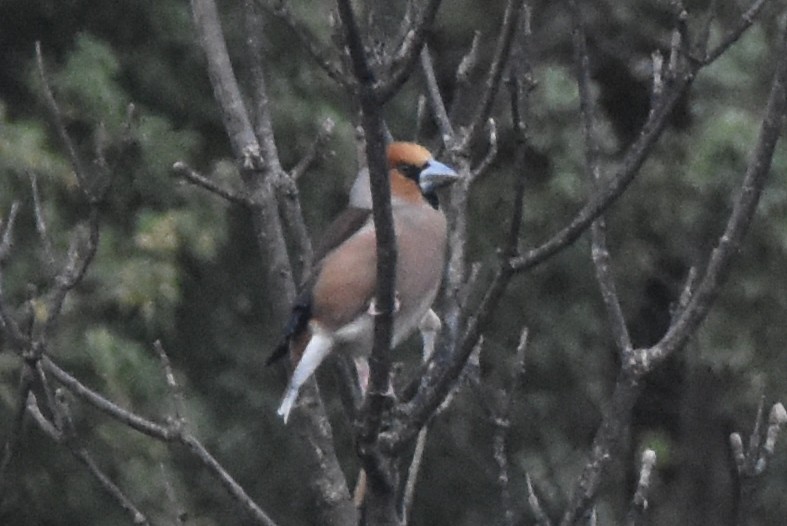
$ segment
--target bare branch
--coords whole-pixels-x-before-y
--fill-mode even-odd
[[[733,256],[737,251],[747,231],[753,217],[769,172],[773,155],[781,130],[787,104],[785,93],[787,89],[787,38],[783,33],[779,45],[780,52],[774,78],[757,142],[754,148],[740,189],[724,231],[705,268],[703,276],[687,306],[670,327],[662,339],[643,356],[647,361],[659,361],[682,346],[694,332],[708,312],[729,269]]]
[[[88,220],[74,229],[70,243],[65,264],[55,278],[54,283],[47,306],[47,318],[43,327],[42,340],[38,343],[43,347],[54,332],[58,320],[67,294],[82,281],[86,272],[96,253],[99,241],[99,216],[97,207],[91,207]]]
[[[45,68],[40,41],[36,41],[35,46],[37,66],[40,80],[42,85],[43,93],[50,112],[55,122],[55,125],[61,140],[65,147],[81,189],[91,201],[95,199],[95,196],[91,195],[91,189],[89,185],[89,176],[85,164],[80,157],[74,144],[68,132],[61,112],[53,93],[49,83],[49,78]]]
[[[224,188],[196,171],[182,161],[176,161],[172,167],[173,171],[191,183],[203,188],[232,203],[249,207],[254,206],[253,200],[246,195]]]
[[[376,82],[373,88],[380,103],[384,103],[396,94],[404,83],[409,77],[415,64],[425,45],[427,31],[431,28],[440,4],[442,0],[426,0],[426,5],[421,9],[419,18],[407,33],[395,55],[388,66],[389,75],[386,79]]]
[[[551,522],[548,516],[543,509],[539,499],[535,492],[529,473],[525,473],[528,496],[528,502],[531,510],[536,520],[536,524],[539,526],[551,526]]]
[[[702,63],[707,65],[713,62],[717,59],[732,45],[740,39],[743,34],[752,24],[764,6],[767,0],[755,0],[747,10],[741,15],[736,26],[722,38],[722,41],[715,47],[707,52]]]
[[[36,227],[43,246],[43,251],[46,265],[52,270],[55,266],[55,260],[51,240],[48,233],[47,224],[41,201],[38,184],[37,177],[34,171],[26,171],[30,180],[32,191],[36,223]]]
[[[426,425],[420,429],[418,434],[412,459],[409,468],[403,496],[400,514],[402,526],[406,526],[408,522],[414,499],[417,477],[420,470],[426,443],[428,437],[429,427]]]
[[[766,429],[763,414],[763,402],[761,398],[748,446],[746,448],[739,432],[733,432],[730,436],[730,445],[736,468],[736,482],[738,497],[737,516],[738,524],[750,524],[755,505],[756,481],[766,470],[768,461],[772,455],[779,432],[787,421],[787,413],[781,403],[774,404],[770,410]]]
[[[466,54],[463,57],[457,69],[456,76],[457,85],[460,87],[469,84],[471,78],[473,73],[479,65],[479,61],[480,55],[479,51],[480,47],[480,40],[481,32],[476,30],[474,33],[470,48]]]
[[[7,471],[13,459],[21,440],[22,427],[27,406],[28,394],[32,387],[34,377],[32,368],[25,364],[21,370],[18,391],[17,407],[13,419],[9,426],[8,433],[4,447],[2,459],[0,462],[0,494],[4,493],[7,483],[6,479]]]
[[[71,392],[83,400],[112,418],[137,431],[164,442],[183,444],[222,484],[232,497],[243,506],[257,523],[269,526],[275,525],[274,521],[250,498],[240,486],[194,436],[171,426],[155,423],[121,407],[88,388],[76,379],[61,369],[45,355],[41,361],[44,368]]]
[[[533,268],[572,243],[588,228],[595,219],[620,197],[634,179],[664,129],[669,116],[689,85],[689,78],[680,78],[662,96],[657,107],[653,109],[641,132],[624,157],[617,172],[603,187],[599,189],[577,213],[569,224],[539,246],[512,260],[511,265],[515,271],[520,272]]]
[[[301,159],[290,171],[290,176],[294,181],[298,181],[302,175],[306,172],[311,165],[319,156],[323,155],[322,151],[325,147],[329,139],[332,135],[335,127],[335,122],[330,118],[325,118],[322,123],[315,138]]]
[[[222,118],[236,158],[244,160],[244,168],[253,168],[256,161],[248,156],[259,156],[260,147],[255,136],[230,60],[220,23],[216,6],[213,0],[191,0],[191,4],[196,30],[207,59],[207,67],[215,98],[221,111]]]
[[[480,134],[490,116],[497,93],[503,77],[504,69],[509,57],[511,46],[518,28],[520,16],[525,0],[509,0],[507,4],[500,33],[481,97],[481,101],[478,105],[475,115],[463,139],[462,149],[467,150]]]
[[[497,156],[498,150],[498,142],[497,127],[494,119],[490,118],[487,123],[489,147],[486,154],[479,164],[471,171],[471,182],[475,182],[482,176],[487,173],[489,166],[493,163]]]
[[[22,349],[29,345],[28,339],[22,331],[10,311],[3,290],[3,269],[6,261],[10,255],[13,245],[13,232],[20,206],[19,201],[14,201],[11,206],[8,217],[4,223],[0,223],[0,230],[2,231],[0,235],[0,327],[15,347]]]
[[[178,499],[170,477],[165,467],[163,462],[160,462],[160,468],[161,474],[164,481],[166,496],[175,512],[176,518],[176,523],[182,525],[186,524],[189,514],[184,508],[180,499]]]
[[[174,412],[174,420],[173,424],[176,429],[181,429],[185,424],[185,409],[182,391],[176,380],[174,373],[172,369],[170,360],[160,340],[154,341],[154,347],[160,359],[166,381],[172,401]]]
[[[172,440],[175,434],[170,428],[162,424],[151,421],[121,407],[87,387],[57,365],[47,356],[43,356],[41,360],[43,368],[75,395],[110,417],[139,432],[157,439],[167,441]]]
[[[8,257],[13,246],[13,230],[20,207],[19,201],[14,201],[11,206],[8,217],[5,222],[0,221],[0,228],[2,228],[2,234],[0,237],[0,265],[4,264]]]
[[[347,78],[335,59],[330,56],[327,46],[323,45],[312,31],[289,10],[285,0],[274,0],[276,5],[272,5],[266,0],[256,0],[257,4],[267,12],[277,17],[286,24],[319,66],[324,70],[327,75],[341,86],[347,87]]]
[[[455,144],[455,134],[438,86],[428,46],[425,45],[421,52],[421,64],[426,82],[427,100],[438,125],[443,142],[450,151]]]
[[[385,132],[378,99],[373,88],[374,79],[366,57],[362,40],[349,0],[338,0],[338,8],[355,76],[360,86],[359,95],[366,146],[366,156],[369,164],[377,254],[377,287],[375,299],[379,314],[375,320],[374,343],[370,361],[370,379],[369,388],[362,412],[364,422],[361,441],[368,446],[376,442],[382,409],[385,403],[390,373],[390,363],[389,352],[392,332],[396,249],[385,157]],[[370,464],[372,459],[368,455],[364,466],[369,477],[373,478],[375,466]]]
[[[148,525],[149,523],[146,517],[115,483],[104,473],[86,449],[80,445],[69,416],[65,429],[61,430],[49,422],[40,411],[34,395],[30,393],[28,398],[27,409],[40,429],[55,442],[66,446],[73,456],[82,463],[96,480],[103,491],[109,495],[130,517],[133,523],[139,525]],[[59,403],[63,411],[68,411],[65,403],[62,399]]]
[[[695,331],[708,312],[731,262],[732,255],[737,251],[753,215],[768,172],[787,104],[785,97],[787,78],[787,30],[781,37],[779,58],[760,134],[726,227],[717,247],[713,250],[702,279],[687,305],[671,325],[660,342],[648,349],[633,350],[624,361],[609,406],[604,413],[601,425],[593,442],[590,460],[576,483],[571,503],[563,517],[562,524],[566,526],[574,524],[590,510],[604,470],[619,442],[623,432],[631,418],[631,411],[641,389],[641,378],[672,353],[681,348]]]
[[[763,445],[762,454],[758,464],[764,465],[768,458],[773,455],[776,441],[782,428],[787,422],[787,412],[783,404],[779,403],[773,405],[769,414],[769,426],[766,433],[766,439]]]
[[[189,434],[185,434],[179,437],[179,441],[185,445],[191,452],[221,483],[227,491],[249,514],[257,523],[267,526],[275,526],[276,524],[251,498],[243,489],[228,473],[223,467],[205,448],[195,437]]]
[[[431,365],[418,383],[419,390],[409,403],[404,418],[405,426],[400,433],[392,434],[388,447],[399,449],[416,435],[417,429],[427,421],[429,417],[450,393],[452,383],[459,377],[481,336],[482,329],[491,319],[495,309],[514,273],[514,269],[509,264],[517,253],[523,213],[525,186],[524,182],[527,133],[527,124],[524,116],[528,109],[528,90],[523,90],[518,75],[513,75],[510,82],[512,115],[517,141],[516,173],[520,175],[515,180],[515,196],[510,225],[504,245],[500,251],[502,256],[500,265],[491,283],[486,288],[485,294],[475,314],[460,324],[464,331],[450,358]],[[464,289],[457,299],[466,299]],[[527,62],[526,57],[522,57],[522,63],[518,67]],[[523,35],[525,41],[528,35]]]
[[[632,499],[631,505],[626,520],[626,526],[637,526],[645,524],[645,517],[648,506],[648,494],[650,490],[650,480],[652,472],[656,462],[656,452],[651,449],[647,449],[642,453],[640,473],[636,490]]]
[[[575,0],[570,0],[569,4],[573,18],[574,57],[577,70],[577,78],[585,153],[585,168],[586,176],[595,190],[601,182],[601,169],[599,159],[599,146],[596,133],[595,110],[591,95],[590,76],[590,59],[587,47],[585,31],[581,13]],[[613,336],[620,352],[628,352],[632,346],[625,320],[619,301],[611,265],[611,259],[606,240],[606,222],[602,214],[591,225],[591,254],[601,295],[606,308]]]
[[[524,328],[521,333],[519,343],[516,349],[515,362],[507,388],[502,389],[502,404],[497,410],[493,423],[495,429],[493,439],[493,455],[498,468],[498,484],[500,488],[501,500],[504,516],[504,523],[508,526],[514,526],[515,515],[511,496],[509,480],[508,445],[508,438],[510,426],[510,417],[514,399],[514,394],[517,386],[525,375],[525,357],[528,339],[528,329]]]

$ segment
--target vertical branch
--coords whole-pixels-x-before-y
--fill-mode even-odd
[[[651,483],[651,475],[656,462],[656,452],[650,448],[642,452],[640,472],[637,487],[634,494],[629,511],[626,518],[626,526],[639,526],[645,524],[645,517],[648,506],[648,495]]]
[[[262,68],[252,72],[258,114],[257,123],[262,139],[260,144],[253,128],[229,58],[214,0],[192,0],[191,4],[197,31],[207,59],[208,71],[215,96],[248,194],[253,202],[252,217],[260,251],[268,257],[268,281],[270,285],[270,296],[279,300],[277,313],[282,323],[295,297],[295,286],[279,211],[276,188],[280,169],[269,119],[269,112]],[[298,421],[297,426],[302,427],[304,440],[309,443],[309,454],[305,460],[315,474],[310,483],[324,523],[337,526],[355,521],[355,510],[350,500],[347,485],[336,456],[330,424],[319,396],[316,383],[312,378],[301,391],[302,406],[309,408],[305,418]],[[188,442],[195,454],[201,455],[200,444]],[[220,467],[216,461],[205,457],[205,464],[213,468]],[[250,46],[252,55],[260,50],[253,39]],[[231,479],[225,484],[232,493],[236,484]],[[256,18],[248,21],[253,31]],[[259,61],[255,67],[263,68]]]
[[[90,188],[87,173],[86,166],[79,155],[75,146],[68,133],[62,114],[51,89],[43,58],[40,41],[36,41],[35,46],[37,67],[40,80],[42,84],[43,93],[49,110],[55,122],[55,125],[61,140],[65,147],[80,186],[90,199],[94,197],[90,193]]]
[[[196,30],[207,59],[207,68],[216,101],[219,105],[224,125],[227,132],[236,158],[243,161],[243,168],[249,169],[254,167],[252,155],[260,155],[260,147],[255,136],[228,53],[216,6],[213,0],[191,0],[191,4]]]
[[[506,7],[501,29],[485,84],[481,99],[472,122],[468,128],[463,141],[463,149],[467,149],[475,140],[481,132],[490,115],[503,75],[505,66],[509,58],[511,45],[514,40],[514,36],[518,29],[520,17],[525,1],[521,0],[509,0]]]
[[[585,171],[592,188],[597,192],[601,179],[601,171],[599,161],[599,147],[596,133],[595,110],[591,95],[590,76],[590,62],[582,14],[575,0],[570,0],[569,4],[573,18],[574,59],[577,70],[577,77],[585,152]],[[624,317],[617,294],[606,237],[606,221],[602,214],[591,224],[591,255],[596,273],[596,277],[607,312],[614,339],[620,351],[624,353],[630,351],[632,345]]]
[[[12,344],[21,349],[28,345],[27,338],[12,315],[10,311],[5,297],[3,283],[4,279],[3,274],[5,263],[9,256],[13,247],[13,238],[16,219],[20,209],[20,205],[18,201],[13,201],[7,218],[4,223],[0,223],[0,328]]]
[[[266,86],[262,46],[266,28],[256,0],[244,0],[244,6],[247,41],[247,51],[249,58],[254,129],[269,174],[274,180],[279,198],[279,205],[283,218],[283,222],[294,243],[295,252],[298,256],[296,260],[301,268],[299,274],[303,274],[312,264],[312,247],[301,209],[297,186],[292,178],[282,169],[275,141],[275,137],[271,119],[270,103]]]

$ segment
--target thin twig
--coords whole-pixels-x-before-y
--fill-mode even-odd
[[[427,33],[431,28],[440,4],[442,0],[426,0],[426,5],[421,9],[420,16],[409,30],[387,68],[389,73],[386,78],[375,83],[373,87],[376,96],[382,104],[395,95],[404,83],[408,79],[425,44]]]
[[[176,161],[172,167],[173,171],[189,182],[209,191],[230,202],[236,204],[250,207],[254,205],[252,199],[245,195],[232,190],[223,188],[218,184],[202,175],[182,161]]]
[[[472,145],[483,129],[491,113],[503,76],[504,69],[509,57],[512,43],[519,27],[520,17],[525,0],[508,0],[502,24],[492,60],[484,85],[483,91],[475,115],[464,136],[463,140],[462,149],[466,150]]]
[[[595,109],[592,99],[590,81],[590,60],[582,15],[575,0],[569,0],[569,7],[572,12],[574,23],[573,32],[575,65],[577,69],[577,78],[585,153],[585,171],[592,188],[597,189],[602,178],[599,157],[599,146],[596,132]],[[612,269],[611,259],[606,238],[606,222],[602,214],[591,225],[591,255],[596,274],[596,278],[607,312],[613,336],[620,352],[628,352],[632,346],[629,334],[618,296]]]
[[[176,524],[185,525],[189,517],[189,514],[183,506],[182,502],[178,498],[171,479],[163,462],[159,463],[162,478],[164,482],[166,496],[171,506],[175,511]]]
[[[536,524],[539,526],[551,526],[551,522],[548,516],[542,507],[539,499],[535,491],[530,475],[526,472],[525,474],[527,491],[528,493],[528,502],[531,510],[536,520]]]
[[[426,85],[427,101],[435,118],[441,134],[443,144],[451,151],[455,141],[455,136],[452,124],[442,99],[437,82],[429,48],[425,45],[421,52],[421,66],[425,77]]]
[[[330,118],[324,119],[316,136],[301,159],[289,172],[291,177],[294,181],[298,181],[319,156],[323,155],[323,151],[329,139],[332,135],[335,128],[335,121]]]
[[[194,436],[171,426],[156,423],[123,408],[85,386],[75,378],[58,367],[52,360],[45,356],[40,360],[44,368],[71,392],[83,400],[112,418],[135,430],[158,440],[170,443],[181,443],[219,480],[232,497],[246,509],[257,523],[269,526],[275,525],[274,521],[254,502],[242,488]]]
[[[0,227],[2,230],[2,235],[0,235],[0,265],[4,264],[8,257],[13,246],[13,233],[16,220],[20,207],[20,202],[16,200],[12,202],[8,217],[4,222],[0,220]]]
[[[42,243],[45,260],[45,264],[52,270],[56,265],[51,240],[48,233],[47,224],[41,200],[36,173],[30,169],[27,173],[30,180],[32,192],[36,224],[36,228]]]
[[[736,26],[731,30],[722,38],[721,42],[706,54],[702,63],[706,65],[712,63],[722,55],[732,45],[739,40],[745,31],[751,26],[762,9],[765,5],[767,0],[755,0],[749,8],[741,16],[738,20]]]
[[[508,526],[514,526],[515,514],[511,496],[508,456],[508,438],[510,426],[510,419],[516,388],[526,373],[525,360],[528,337],[528,328],[523,328],[516,350],[515,360],[508,386],[502,390],[502,405],[497,408],[496,415],[493,421],[494,426],[493,445],[494,458],[498,468],[498,475],[497,479],[500,489],[501,501],[504,517],[504,523]]]
[[[80,157],[74,144],[67,130],[64,119],[50,86],[48,75],[45,68],[40,40],[35,42],[36,61],[43,92],[48,108],[55,122],[55,125],[61,140],[65,147],[81,189],[92,201],[93,197],[90,193],[91,189],[88,183],[89,177],[85,164]]]
[[[632,499],[631,504],[626,519],[626,526],[639,526],[645,524],[645,518],[648,507],[648,496],[651,485],[651,475],[657,459],[655,451],[651,449],[646,449],[642,454],[640,472],[637,487]]]
[[[267,0],[256,0],[258,5],[267,12],[277,17],[286,24],[318,65],[322,68],[329,77],[340,85],[347,87],[347,77],[328,51],[328,46],[322,44],[310,28],[292,13],[284,0],[274,0],[275,6]]]
[[[135,525],[148,525],[149,521],[146,517],[124,492],[104,473],[86,449],[78,443],[73,424],[69,419],[65,429],[59,429],[45,418],[39,408],[34,395],[31,393],[28,398],[27,410],[41,430],[56,443],[64,445],[71,453],[78,460],[85,466],[90,474],[95,478],[102,490],[110,496],[128,514]],[[60,402],[65,411],[64,402]]]
[[[13,419],[9,426],[8,435],[4,446],[2,459],[0,462],[0,494],[3,494],[7,483],[6,478],[7,472],[20,443],[22,434],[22,427],[27,406],[28,394],[32,388],[34,377],[32,368],[25,364],[22,368],[20,374],[19,386],[17,390],[18,395],[17,406]]]
[[[48,339],[53,335],[68,293],[82,281],[97,251],[99,242],[99,212],[95,206],[91,206],[88,221],[80,224],[73,230],[65,263],[54,279],[54,283],[47,302],[46,319],[41,330],[38,334],[39,339],[38,343],[42,349],[46,346]]]
[[[159,357],[161,363],[168,388],[174,411],[174,426],[179,430],[185,423],[185,408],[182,390],[176,380],[171,364],[170,360],[160,340],[154,341],[154,347]]]
[[[787,413],[781,403],[774,404],[769,412],[768,420],[766,428],[763,416],[763,401],[761,398],[747,449],[739,432],[733,432],[729,437],[732,454],[736,467],[736,482],[738,497],[737,516],[738,524],[748,524],[751,520],[755,502],[756,480],[766,471],[768,461],[773,453],[775,444],[782,427],[787,423]]]
[[[5,297],[3,286],[3,270],[6,262],[11,253],[13,246],[13,238],[16,219],[20,209],[20,202],[14,201],[11,206],[7,219],[0,224],[0,327],[14,346],[20,350],[26,348],[29,344],[28,339],[22,331],[18,323],[11,313]]]
[[[417,438],[412,460],[409,468],[403,496],[400,514],[402,526],[407,526],[414,499],[416,482],[421,466],[429,431],[429,426],[425,425],[419,432]]]
[[[165,441],[171,440],[175,434],[168,426],[149,420],[123,408],[87,387],[52,361],[49,357],[43,356],[41,360],[43,368],[75,395],[110,417],[139,432],[154,438]]]
[[[471,182],[475,182],[482,176],[487,173],[489,166],[493,163],[497,156],[498,150],[498,140],[496,124],[494,118],[489,118],[487,125],[489,146],[486,154],[479,164],[471,171]]]
[[[245,491],[224,468],[193,435],[185,434],[179,437],[179,441],[186,446],[189,450],[221,483],[228,492],[249,514],[257,523],[269,526],[275,526],[276,524],[253,500]]]

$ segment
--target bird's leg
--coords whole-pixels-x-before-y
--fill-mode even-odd
[[[365,397],[368,389],[368,384],[370,372],[369,365],[367,358],[362,356],[353,358],[355,365],[360,389],[363,397]],[[389,397],[394,397],[395,393],[389,378],[387,390],[385,394]]]
[[[365,397],[368,386],[369,374],[369,366],[367,358],[362,356],[358,356],[353,358],[355,365],[358,378],[358,381],[362,396]]]
[[[333,348],[334,342],[332,338],[318,332],[314,332],[298,364],[293,373],[280,406],[277,412],[283,419],[286,424],[290,412],[297,399],[300,388],[312,374]]]
[[[440,319],[432,309],[429,309],[419,324],[419,330],[422,336],[423,344],[422,358],[424,363],[430,359],[434,352],[437,335],[442,328],[442,324]]]

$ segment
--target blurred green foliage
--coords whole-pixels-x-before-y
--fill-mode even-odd
[[[97,182],[108,177],[112,187],[102,212],[100,249],[83,282],[68,298],[50,354],[91,387],[130,409],[160,419],[172,413],[153,341],[161,338],[185,391],[187,417],[195,432],[252,496],[282,524],[309,524],[314,514],[307,502],[297,450],[273,411],[284,381],[282,372],[261,367],[278,334],[264,280],[265,256],[256,249],[248,214],[171,177],[171,164],[182,159],[227,187],[239,185],[185,3],[173,0],[137,3],[13,1],[0,3],[0,213],[4,218],[15,199],[22,207],[2,285],[10,304],[22,305],[32,285],[44,291],[55,270],[46,265],[35,226],[29,172],[38,176],[44,211],[59,264],[63,262],[70,232],[88,210],[44,103],[32,49],[40,39],[52,86],[80,152],[91,160],[102,147],[111,171],[89,166]],[[651,377],[636,410],[627,455],[615,465],[599,511],[603,523],[616,523],[625,511],[640,450],[647,445],[658,452],[658,476],[651,496],[652,524],[728,524],[733,516],[732,479],[725,441],[733,429],[748,434],[759,397],[785,401],[787,201],[784,147],[779,147],[756,221],[712,313],[687,349]],[[622,304],[637,345],[653,343],[662,333],[689,268],[703,263],[721,230],[759,128],[774,58],[775,17],[767,13],[726,55],[701,73],[634,185],[606,215]],[[483,380],[491,386],[506,381],[521,326],[529,326],[531,336],[525,383],[518,391],[511,445],[513,494],[525,525],[531,523],[525,500],[524,471],[529,470],[550,513],[558,513],[584,460],[618,369],[585,238],[513,283],[487,337],[482,362]],[[534,2],[532,61],[537,85],[531,96],[524,245],[534,246],[567,222],[588,194],[571,51],[570,20],[562,3]],[[272,19],[266,27],[266,63],[277,138],[285,167],[297,163],[327,116],[339,123],[326,153],[299,182],[307,222],[315,234],[342,205],[355,170],[351,104],[313,63],[286,27]],[[170,484],[193,525],[244,524],[248,520],[212,478],[180,452],[135,433],[74,401],[79,432],[101,466],[156,523],[175,521],[165,488]],[[603,109],[599,120],[605,167],[613,169],[647,110],[650,53],[669,42],[672,17],[662,1],[598,2],[587,4],[595,93]],[[433,426],[415,501],[413,524],[485,525],[500,519],[489,423],[469,390]],[[123,524],[128,520],[73,457],[29,423],[9,475],[14,482],[0,498],[0,524]],[[490,172],[475,185],[471,201],[471,258],[491,264],[511,209],[514,147],[503,95],[497,109],[501,150]],[[456,0],[443,5],[430,41],[446,97],[453,97],[455,69],[477,29],[481,32],[482,65],[491,56],[503,3]],[[760,483],[758,524],[782,524],[787,512],[787,449],[781,439],[772,465]],[[0,439],[4,440],[16,406],[19,363],[0,339]],[[396,137],[409,138],[415,128],[415,99],[421,86],[418,74],[384,110]],[[357,471],[348,425],[338,409],[330,367],[319,374],[332,412],[340,455],[352,480]],[[242,77],[245,63],[241,17],[234,4],[226,6],[226,36]],[[328,43],[327,8],[311,4],[295,12]],[[710,33],[717,43],[741,11],[725,4]],[[706,2],[686,2],[693,21],[700,19]],[[473,79],[482,87],[482,70]]]

